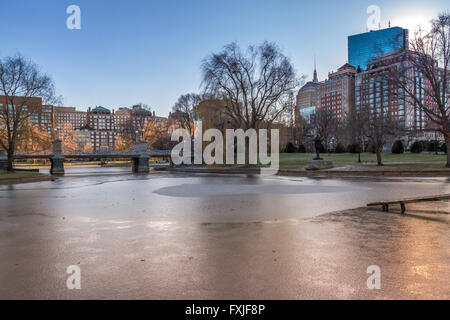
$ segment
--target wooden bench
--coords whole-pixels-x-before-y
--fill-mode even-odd
[[[383,201],[371,203],[368,203],[367,206],[381,206],[384,212],[388,212],[389,210],[389,205],[394,204],[399,204],[401,209],[401,213],[404,214],[406,210],[406,208],[405,204],[408,203],[428,202],[433,201],[437,201],[446,200],[450,199],[450,194],[443,194],[445,195],[441,195],[426,197],[414,198],[395,200],[387,201]]]

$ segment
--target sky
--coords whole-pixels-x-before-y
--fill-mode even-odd
[[[299,77],[304,75],[311,80],[315,55],[319,80],[325,79],[329,73],[347,62],[347,36],[367,31],[366,22],[370,16],[366,9],[371,5],[378,5],[381,15],[381,27],[387,27],[389,20],[392,25],[411,29],[428,21],[442,11],[450,11],[450,3],[446,0],[349,1],[295,0],[121,0],[108,1],[104,0],[0,0],[0,31],[0,58],[19,53],[35,62],[42,70],[53,78],[58,94],[62,96],[62,105],[75,107],[82,110],[99,105],[112,109],[129,106],[141,102],[146,104],[160,116],[167,116],[181,93],[201,92],[201,61],[213,53],[220,52],[224,45],[236,41],[242,48],[268,40],[276,43],[291,60]],[[66,10],[69,5],[78,5],[81,11],[81,29],[69,30],[66,25],[67,15]]]

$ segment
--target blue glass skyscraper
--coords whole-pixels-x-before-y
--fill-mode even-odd
[[[360,67],[362,70],[366,70],[368,63],[377,56],[401,49],[408,49],[408,30],[398,27],[394,27],[385,29],[348,36],[348,63],[356,68]]]

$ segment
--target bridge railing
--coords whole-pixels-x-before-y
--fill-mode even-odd
[[[140,156],[138,155],[153,157],[157,156],[166,157],[171,155],[171,150],[166,150],[148,149],[142,152],[137,152],[133,149],[126,149],[128,150],[116,151],[92,151],[88,152],[80,151],[62,152],[62,156],[67,157],[75,156],[92,157],[100,157],[104,156],[106,157],[111,156],[118,157],[122,156],[127,157]],[[36,156],[43,157],[45,156],[52,157],[53,153],[50,151],[35,151],[26,153],[16,152],[15,155],[17,157],[31,157]]]

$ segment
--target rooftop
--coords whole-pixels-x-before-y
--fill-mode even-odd
[[[105,112],[110,113],[110,110],[104,107],[100,106],[97,106],[91,111],[96,112]]]

